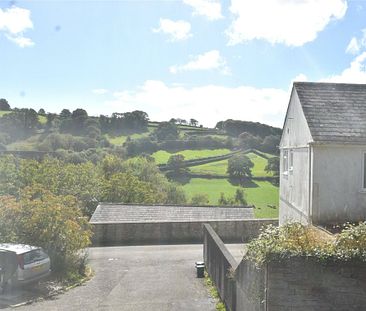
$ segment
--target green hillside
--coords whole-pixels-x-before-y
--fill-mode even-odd
[[[170,153],[166,151],[162,150],[160,150],[152,154],[152,156],[157,164],[163,164],[167,163],[168,159],[174,154],[181,154],[184,156],[185,160],[190,160],[202,158],[218,156],[227,154],[231,152],[229,149],[215,149],[211,150],[207,149],[204,149],[200,150],[184,150],[174,153]]]

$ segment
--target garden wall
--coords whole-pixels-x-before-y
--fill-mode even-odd
[[[208,273],[215,283],[220,296],[230,311],[291,311],[347,311],[366,310],[366,264],[361,262],[339,262],[321,263],[315,259],[298,257],[282,260],[278,262],[273,261],[266,264],[261,268],[257,268],[253,263],[247,260],[243,260],[237,265],[221,240],[209,225],[205,225],[204,232],[204,258]]]
[[[203,227],[204,223],[209,223],[225,242],[232,243],[237,243],[246,242],[254,237],[258,235],[259,230],[263,224],[277,224],[278,220],[266,219],[252,219],[248,220],[242,220],[212,221],[209,222],[205,221],[165,222],[121,223],[92,223],[93,232],[94,234],[92,239],[93,245],[121,245],[175,243],[202,243],[203,239]]]

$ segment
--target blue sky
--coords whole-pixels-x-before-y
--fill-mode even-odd
[[[229,118],[257,121],[281,127],[287,105],[292,81],[297,80],[366,83],[366,2],[338,0],[236,0],[118,1],[79,0],[7,1],[0,0],[0,97],[7,98],[12,107],[44,108],[48,112],[60,112],[64,107],[73,110],[80,107],[95,115],[139,109],[147,112],[152,120],[166,120],[172,117],[194,118],[207,126],[213,126],[217,121]]]

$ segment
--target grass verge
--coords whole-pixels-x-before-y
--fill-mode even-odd
[[[216,302],[216,310],[221,311],[226,311],[226,309],[225,305],[221,300],[219,296],[218,292],[213,282],[206,271],[205,270],[205,275],[204,282],[208,290],[210,295]]]

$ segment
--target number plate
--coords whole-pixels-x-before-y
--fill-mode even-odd
[[[44,266],[44,264],[43,264],[36,266],[32,267],[32,271],[37,271],[41,270]]]

